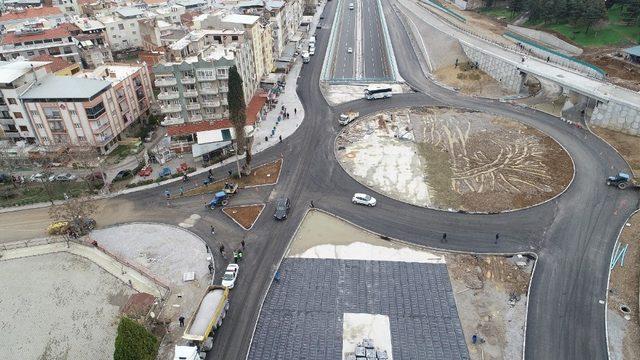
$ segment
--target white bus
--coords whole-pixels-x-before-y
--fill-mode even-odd
[[[366,88],[364,94],[365,98],[369,100],[375,99],[390,98],[392,95],[392,89],[390,88],[370,88],[372,89]]]

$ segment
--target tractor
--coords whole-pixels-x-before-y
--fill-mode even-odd
[[[634,181],[628,173],[621,172],[616,175],[608,177],[605,183],[609,186],[615,186],[621,189],[625,189],[630,186],[635,187],[640,186],[635,180]]]

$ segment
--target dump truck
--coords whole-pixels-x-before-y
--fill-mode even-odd
[[[354,120],[359,116],[359,112],[354,112],[350,111],[345,113],[340,114],[339,119],[339,124],[344,126],[348,124]]]
[[[621,171],[618,175],[608,177],[605,183],[609,186],[615,186],[621,189],[625,189],[628,187],[640,187],[640,183],[634,179],[632,179],[630,175]]]
[[[229,292],[228,288],[218,285],[211,285],[207,289],[196,310],[187,324],[182,338],[188,341],[187,345],[178,345],[175,347],[174,360],[192,360],[203,359],[206,355],[205,353],[211,349],[213,345],[213,337],[214,331],[220,327],[228,309],[229,305],[228,296]]]

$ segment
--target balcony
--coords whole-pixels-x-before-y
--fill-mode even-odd
[[[172,78],[156,78],[155,82],[155,86],[158,87],[174,86],[177,85],[177,81],[175,78],[171,77]]]
[[[221,86],[220,88],[220,92],[227,93],[228,91],[228,87]]]
[[[219,93],[219,92],[218,88],[208,87],[204,88],[204,87],[200,89],[200,93],[203,94],[210,94],[214,95]]]
[[[182,77],[181,80],[182,84],[195,84],[196,80],[194,77]]]
[[[216,100],[211,100],[207,101],[203,101],[202,103],[204,107],[214,108],[220,106],[220,101]]]
[[[189,103],[186,105],[186,109],[189,110],[199,110],[201,106],[200,105],[199,103]]]
[[[162,114],[176,113],[181,111],[181,106],[176,104],[171,104],[169,105],[162,105],[160,106],[160,110]]]
[[[195,122],[202,121],[202,119],[203,119],[201,115],[191,115],[189,118],[189,122]]]
[[[183,92],[183,96],[188,98],[193,97],[197,97],[198,95],[198,94],[197,90],[193,89],[194,90],[184,90]]]
[[[178,99],[179,97],[179,93],[176,91],[167,91],[165,92],[160,92],[157,97],[158,100],[171,100]]]
[[[6,104],[1,104],[0,107],[0,111],[9,111],[8,105]]]
[[[184,119],[180,117],[175,117],[167,116],[161,123],[161,125],[165,126],[174,125],[184,124]]]
[[[197,80],[202,82],[205,81],[213,81],[217,80],[216,76],[214,75],[197,75]]]
[[[94,134],[99,134],[110,128],[110,126],[109,122],[106,122],[100,125],[96,125],[98,126],[97,128],[93,128],[94,125],[92,125],[92,130]]]
[[[217,75],[217,79],[228,79],[228,73],[224,73],[226,74],[219,74]]]
[[[228,105],[228,101],[226,97],[221,99],[221,104],[224,105]]]

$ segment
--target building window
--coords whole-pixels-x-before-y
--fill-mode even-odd
[[[49,121],[49,128],[53,131],[57,132],[61,132],[65,131],[64,125],[63,125],[62,121]]]
[[[60,110],[57,108],[43,108],[43,111],[45,115],[45,118],[50,119],[60,119],[62,118]]]
[[[74,123],[74,127],[78,129],[82,128],[81,127],[81,124],[79,123]]]
[[[124,30],[124,25],[122,24],[118,24],[118,29],[120,30]]]
[[[3,111],[1,112],[2,116],[0,117],[4,118],[8,118],[7,119],[11,118],[10,113],[7,111]]]
[[[21,126],[19,127],[20,131],[25,132],[29,131],[28,130],[27,126]]]
[[[7,98],[7,99],[9,103],[10,104],[14,105],[17,104],[16,99],[14,98]]]
[[[78,136],[78,141],[81,142],[86,142],[86,138],[83,136]]]
[[[238,40],[238,36],[234,36],[236,35],[232,36],[232,41],[237,41]]]
[[[227,75],[227,69],[225,68],[218,68],[217,71],[217,75],[220,77],[226,77]]]
[[[23,118],[23,116],[21,112],[15,112],[13,113],[14,117],[15,118]]]
[[[69,112],[70,115],[74,115],[75,117],[77,115],[77,111],[72,109],[70,109]]]
[[[36,128],[41,129],[43,129],[44,128],[43,124],[39,123],[36,123]]]
[[[32,51],[27,51],[27,53],[26,53],[28,57],[34,56],[36,54]]]
[[[86,113],[88,118],[91,119],[95,119],[102,115],[105,111],[104,105],[103,102],[98,103],[98,104],[91,108],[85,108]]]
[[[31,115],[35,116],[39,116],[39,112],[36,110],[32,110],[30,111]]]

